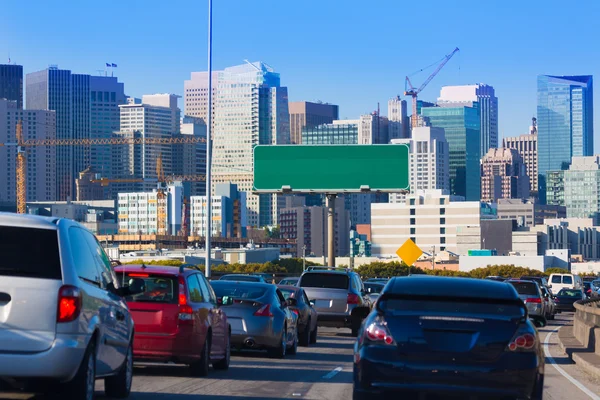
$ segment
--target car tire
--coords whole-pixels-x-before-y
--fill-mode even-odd
[[[531,400],[543,400],[544,384],[544,375],[538,375],[536,379],[536,381],[531,398]]]
[[[296,330],[294,339],[293,343],[287,351],[289,355],[295,355],[297,354],[298,344],[298,331]]]
[[[268,352],[271,357],[280,359],[284,358],[286,353],[287,347],[287,343],[285,337],[285,333],[288,329],[284,326],[279,342],[279,346],[278,347],[269,349]]]
[[[225,357],[218,361],[212,364],[214,369],[217,370],[225,370],[229,369],[231,352],[231,336],[230,331],[227,337],[227,342],[225,348],[226,348],[225,353]]]
[[[133,376],[133,357],[132,344],[130,344],[127,350],[126,357],[123,364],[116,375],[109,377],[105,379],[105,393],[107,397],[118,398],[127,398],[130,394]]]
[[[208,336],[205,340],[200,360],[190,364],[190,372],[192,376],[197,377],[204,377],[208,375],[209,366],[210,350],[210,339]]]
[[[367,394],[364,393],[364,392],[353,389],[352,400],[367,400]]]
[[[310,328],[311,324],[311,320],[309,319],[303,332],[301,336],[300,335],[299,344],[302,346],[308,346],[311,342],[311,333]]]
[[[318,330],[318,326],[319,325],[315,324],[315,329],[311,332],[310,339],[310,344],[316,344],[317,342]]]
[[[78,370],[74,378],[63,387],[64,396],[60,397],[76,400],[95,400],[96,361],[96,348],[93,337],[88,347]]]

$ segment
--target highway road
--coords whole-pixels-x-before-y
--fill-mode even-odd
[[[193,378],[188,376],[187,368],[183,366],[146,364],[136,366],[132,394],[130,398],[134,400],[179,400],[204,399],[227,400],[254,399],[303,399],[344,400],[351,399],[352,383],[352,340],[349,331],[321,328],[318,345],[299,349],[297,356],[289,356],[283,360],[271,359],[262,354],[251,353],[235,354],[229,371],[210,371],[208,378]],[[600,400],[600,382],[594,380],[571,363],[558,347],[555,329],[569,321],[573,314],[560,314],[556,320],[540,330],[541,340],[545,341],[548,335],[547,347],[552,363],[547,356],[545,388],[545,400]],[[32,399],[32,396],[23,394],[0,394],[1,399]],[[553,361],[572,381],[565,377],[553,366]],[[98,391],[102,391],[102,384],[99,380],[97,387]],[[103,396],[98,396],[102,399],[108,399]]]

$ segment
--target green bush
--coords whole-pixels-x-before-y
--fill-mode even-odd
[[[410,267],[403,262],[394,261],[392,262],[380,262],[378,261],[355,268],[359,275],[366,278],[379,277],[406,276],[410,274],[426,274],[422,269],[414,267]]]
[[[512,265],[491,265],[484,268],[478,268],[471,271],[470,272],[471,277],[478,278],[484,278],[488,276],[494,276],[509,277],[518,278],[522,276],[544,276],[544,273],[538,270],[521,267],[519,267]]]

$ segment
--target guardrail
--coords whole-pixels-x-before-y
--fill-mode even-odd
[[[573,334],[578,341],[586,348],[600,356],[600,298],[576,302],[575,307],[576,311],[573,324]]]

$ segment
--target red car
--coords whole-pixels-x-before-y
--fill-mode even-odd
[[[163,362],[172,362],[189,365],[193,376],[206,376],[211,362],[214,369],[228,369],[230,360],[230,341],[231,329],[226,316],[218,304],[214,291],[200,270],[185,265],[179,268],[138,265],[126,265],[114,268],[119,278],[125,281],[131,278],[144,279],[146,288],[143,293],[126,298],[135,324],[135,332],[133,348],[134,359],[138,361]]]

